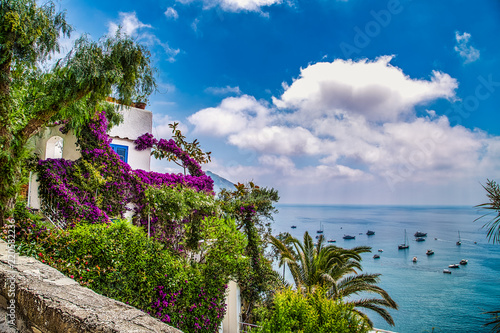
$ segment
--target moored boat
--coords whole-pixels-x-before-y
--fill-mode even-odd
[[[404,243],[399,245],[398,244],[398,248],[399,250],[404,249],[408,249],[409,247],[408,240],[407,242],[406,228],[405,230],[405,234]]]
[[[417,237],[415,240],[415,241],[420,242],[427,240],[423,237]]]
[[[427,233],[422,232],[418,231],[413,235],[416,237],[426,237],[427,235]]]
[[[426,255],[433,255],[434,253],[435,252],[431,249],[429,249],[426,251]]]
[[[444,268],[443,273],[447,274],[451,274],[451,271],[447,269],[445,269]]]
[[[374,231],[370,230],[368,230],[366,234],[370,236],[370,235],[374,235],[376,233]]]
[[[291,226],[292,229],[296,229],[298,227],[294,225]]]
[[[337,241],[334,239],[330,239],[326,242],[330,243],[334,243]]]
[[[463,258],[460,262],[460,265],[467,265],[468,264],[468,260],[464,259]]]
[[[459,268],[459,264],[452,264],[447,267],[451,268]]]
[[[372,257],[375,259],[380,259],[380,255],[376,254]]]
[[[418,260],[416,256],[415,257],[414,256],[412,260],[415,264]]]
[[[355,239],[355,236],[349,235],[345,235],[344,234],[343,239]]]

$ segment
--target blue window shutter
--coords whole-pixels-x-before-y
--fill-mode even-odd
[[[117,153],[122,161],[126,163],[128,162],[128,146],[114,144],[110,144],[111,148]]]

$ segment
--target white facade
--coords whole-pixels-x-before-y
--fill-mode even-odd
[[[240,289],[238,285],[235,281],[230,281],[228,284],[228,292],[225,301],[227,305],[226,314],[223,320],[222,325],[220,332],[223,333],[239,333],[240,331],[241,300],[240,297]]]
[[[133,142],[143,134],[152,132],[152,112],[132,107],[127,107],[120,111],[123,115],[124,120],[121,124],[112,128],[107,134],[112,138],[111,146],[120,147],[127,151],[127,158],[126,162],[130,165],[132,169],[142,169],[146,171],[150,171],[150,157],[151,149],[147,149],[143,151],[137,151]],[[34,152],[38,155],[40,159],[55,158],[61,158],[69,160],[76,160],[81,157],[79,150],[76,144],[77,139],[71,130],[66,134],[61,133],[59,126],[47,128],[35,139],[33,144]],[[28,206],[33,208],[40,209],[40,204],[38,194],[38,185],[36,174],[32,174],[29,179],[28,202]]]

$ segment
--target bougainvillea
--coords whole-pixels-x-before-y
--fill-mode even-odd
[[[108,123],[105,114],[101,111],[87,125],[87,129],[82,131],[77,143],[79,145],[82,157],[76,161],[68,161],[61,159],[49,159],[39,161],[37,171],[40,183],[40,196],[44,205],[53,210],[62,218],[67,221],[79,221],[84,219],[90,223],[107,222],[112,217],[123,217],[128,210],[133,210],[135,223],[144,226],[148,224],[148,216],[144,213],[147,203],[144,193],[148,187],[181,186],[192,188],[197,191],[213,195],[213,180],[202,171],[201,166],[178,147],[173,140],[155,139],[149,132],[136,139],[136,150],[143,150],[154,146],[158,150],[164,150],[177,156],[186,166],[190,173],[189,175],[177,174],[164,174],[139,170],[132,170],[128,164],[122,161],[110,145],[111,140],[107,134]],[[153,221],[152,229],[153,235],[156,229],[155,224],[161,223],[150,209],[149,222]]]

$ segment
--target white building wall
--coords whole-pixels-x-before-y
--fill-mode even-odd
[[[150,171],[150,159],[151,149],[147,149],[142,151],[135,150],[135,145],[132,140],[123,139],[119,138],[113,138],[111,144],[115,144],[129,147],[128,148],[128,157],[127,162],[132,169],[141,169],[146,171]]]
[[[133,141],[145,133],[152,133],[152,115],[151,111],[130,107],[126,107],[128,108],[123,108],[120,112],[123,116],[123,122],[119,125],[112,128],[108,133],[111,137],[115,138],[129,139]]]
[[[237,283],[231,280],[228,284],[228,293],[226,299],[227,309],[226,314],[223,320],[222,327],[222,333],[239,333],[239,325],[241,309],[240,289]]]

